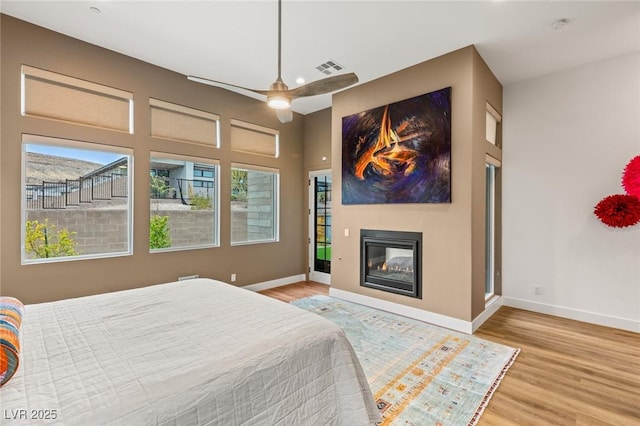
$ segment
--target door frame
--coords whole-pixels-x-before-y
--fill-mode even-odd
[[[315,255],[315,248],[316,244],[315,237],[315,185],[314,178],[318,176],[332,175],[331,169],[324,169],[320,170],[309,171],[308,180],[309,185],[308,194],[308,262],[309,280],[325,284],[330,285],[331,275],[323,272],[314,271]]]

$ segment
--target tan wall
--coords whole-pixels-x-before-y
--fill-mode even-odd
[[[485,222],[486,200],[485,194],[486,178],[485,166],[487,153],[501,162],[502,158],[501,141],[501,126],[498,127],[497,146],[490,143],[486,140],[486,106],[487,102],[502,115],[502,87],[477,51],[473,48],[473,119],[472,130],[473,158],[471,179],[473,199],[472,218],[472,301],[471,311],[473,319],[485,310]],[[501,294],[501,273],[502,267],[501,244],[501,174],[498,168],[496,175],[496,224],[495,247],[496,255],[494,260],[495,269],[498,274],[494,277],[494,294]]]
[[[331,107],[305,116],[304,141],[305,151],[304,158],[305,170],[307,171],[330,169],[332,157],[331,146]]]
[[[385,300],[468,321],[473,319],[478,296],[481,290],[484,304],[484,279],[479,281],[478,259],[484,260],[484,233],[477,232],[478,218],[484,218],[484,208],[484,121],[480,125],[479,116],[485,117],[485,100],[478,97],[486,93],[477,86],[487,84],[496,108],[501,108],[501,88],[493,76],[486,83],[487,75],[474,75],[480,65],[476,49],[470,46],[379,79],[336,94],[333,98],[332,119],[332,164],[334,188],[334,224],[332,274],[332,286],[339,289]],[[452,86],[452,203],[439,204],[375,205],[341,205],[341,119],[345,116],[433,91]],[[359,232],[364,228],[423,232],[422,299],[415,299],[359,286]],[[350,236],[344,237],[344,229],[349,229]],[[478,133],[482,124],[482,140]]]
[[[296,114],[292,123],[282,125],[265,103],[224,90],[188,81],[185,76],[2,15],[1,28],[2,80],[0,157],[2,161],[0,176],[3,209],[0,223],[2,259],[0,278],[2,294],[13,295],[31,303],[136,287],[175,280],[179,276],[193,274],[228,281],[232,272],[237,274],[237,285],[245,285],[304,273],[303,214],[304,181],[303,174],[303,143],[304,117]],[[20,265],[20,219],[21,133],[50,136],[132,148],[134,152],[134,247],[132,256],[30,265]],[[156,151],[219,159],[221,166],[221,202],[220,223],[221,247],[217,248],[149,254],[148,246],[149,228],[148,172],[150,151]],[[133,92],[135,135],[20,115],[20,64],[28,65]],[[275,243],[230,247],[230,166],[231,162],[256,164],[279,169],[281,174],[280,225],[280,241]],[[198,145],[149,137],[149,98],[156,98],[221,115],[221,149]],[[280,158],[276,159],[230,151],[229,146],[230,122],[233,118],[280,130]]]
[[[330,170],[332,158],[331,153],[332,149],[331,144],[331,108],[327,108],[307,115],[305,117],[304,140],[304,151],[305,181],[308,181],[309,172],[319,170]],[[303,215],[304,227],[304,241],[309,241],[309,223],[310,217],[306,208]],[[305,270],[309,271],[310,264],[308,251],[309,247],[307,244],[307,250],[305,258]],[[304,205],[309,207],[309,186],[305,192]]]

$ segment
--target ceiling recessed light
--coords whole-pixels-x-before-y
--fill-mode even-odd
[[[562,29],[568,25],[569,24],[569,20],[565,18],[564,18],[556,21],[551,24],[551,28],[554,30],[558,30]]]
[[[101,9],[97,8],[99,7],[92,6],[91,8],[90,6],[90,10],[95,13],[97,14],[101,13]]]
[[[301,76],[297,78],[296,81],[297,84],[303,84],[305,83],[305,79]]]

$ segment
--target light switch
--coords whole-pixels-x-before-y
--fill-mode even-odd
[[[345,228],[344,231],[344,235],[345,237],[349,237],[350,233],[350,232],[349,228]]]

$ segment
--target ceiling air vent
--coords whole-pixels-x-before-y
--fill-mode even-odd
[[[317,66],[316,67],[317,70],[324,74],[329,75],[335,72],[343,70],[344,68],[343,66],[332,60],[330,60],[326,62]]]

